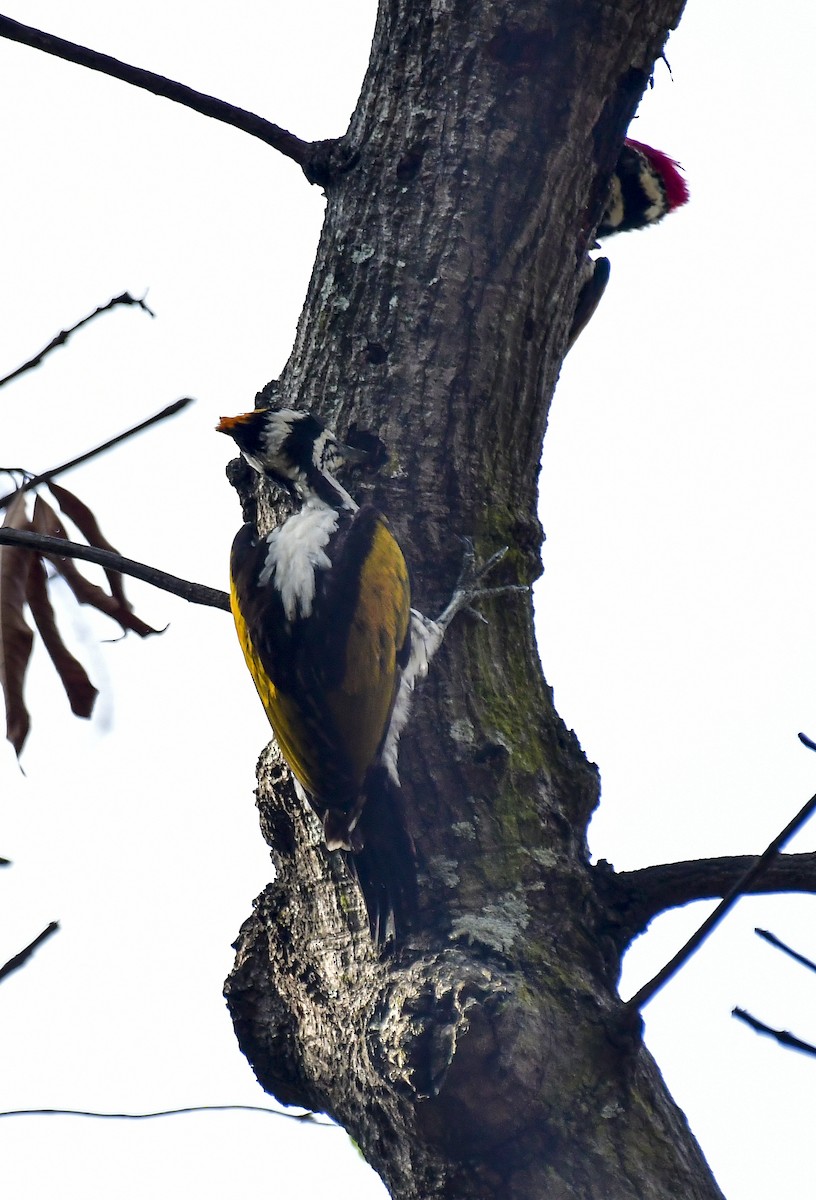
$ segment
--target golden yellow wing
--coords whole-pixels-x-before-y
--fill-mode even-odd
[[[410,588],[404,556],[386,520],[374,509],[362,509],[346,522],[325,550],[332,566],[317,572],[314,606],[308,616],[287,622],[274,576],[264,586],[257,583],[267,547],[247,526],[238,534],[233,549],[231,572],[231,606],[245,659],[281,750],[298,781],[323,806],[348,811],[354,804],[368,769],[377,757],[391,716],[410,625]]]
[[[327,706],[342,743],[347,749],[356,777],[361,782],[380,749],[392,711],[398,683],[398,659],[405,645],[410,621],[410,588],[407,569],[401,549],[385,519],[379,516],[368,553],[360,566],[358,597],[346,638],[345,667],[340,685],[326,694]]]

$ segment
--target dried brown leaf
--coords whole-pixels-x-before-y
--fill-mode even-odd
[[[27,526],[31,531],[53,537],[60,537],[67,538],[67,533],[56,512],[53,508],[40,494],[36,494],[32,518]]]
[[[47,589],[47,572],[40,558],[36,556],[29,573],[27,599],[32,615],[45,647],[61,679],[73,713],[83,719],[91,716],[98,691],[91,682],[81,663],[72,655],[65,645],[59,632]]]
[[[24,617],[28,576],[34,557],[28,549],[4,544],[0,549],[0,679],[6,708],[7,736],[19,757],[30,728],[30,718],[24,702],[23,685],[33,643],[33,634]],[[6,509],[3,526],[20,529],[28,527],[24,494],[20,494]]]
[[[47,486],[57,501],[61,510],[77,527],[89,545],[115,553],[119,553],[116,547],[109,543],[102,533],[95,516],[90,508],[68,489],[49,481]],[[126,608],[132,611],[132,606],[125,596],[122,573],[105,568],[105,572],[110,588],[112,596]]]
[[[81,574],[71,559],[47,553],[48,558],[65,580],[80,604],[88,604],[116,620],[125,631],[131,631],[142,637],[160,632],[139,619],[126,605],[122,605],[116,598],[88,580]],[[33,519],[31,527],[34,531],[67,539],[66,532],[52,507],[38,495],[35,502]]]

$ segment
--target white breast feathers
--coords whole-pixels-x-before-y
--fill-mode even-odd
[[[261,586],[272,583],[279,592],[287,619],[291,621],[298,617],[307,618],[312,612],[316,586],[315,570],[325,570],[331,568],[331,561],[324,550],[337,527],[339,512],[318,500],[311,499],[281,526],[267,536],[268,552],[257,582]]]

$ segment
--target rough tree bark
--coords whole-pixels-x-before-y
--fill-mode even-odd
[[[354,885],[323,847],[317,821],[297,803],[273,745],[259,764],[259,806],[279,871],[242,930],[227,993],[240,1043],[264,1087],[285,1103],[326,1111],[346,1127],[399,1200],[436,1198],[713,1198],[720,1192],[616,992],[621,952],[638,918],[623,919],[629,892],[589,865],[585,830],[598,798],[598,775],[556,713],[538,660],[529,597],[511,594],[484,604],[489,625],[459,617],[417,699],[401,751],[401,774],[421,868],[421,913],[414,932],[391,956],[377,957]],[[446,602],[461,563],[460,535],[472,536],[482,557],[508,544],[502,580],[530,583],[540,571],[536,492],[542,441],[585,262],[623,136],[682,3],[678,0],[381,0],[369,69],[347,136],[326,152],[327,216],[293,354],[274,391],[287,406],[312,408],[344,435],[352,422],[379,433],[392,457],[379,478],[364,485],[393,521],[411,564],[416,605],[433,616]],[[252,511],[254,481],[237,469],[238,486]],[[270,521],[269,496],[259,496],[261,527]],[[638,911],[660,909],[653,893]]]

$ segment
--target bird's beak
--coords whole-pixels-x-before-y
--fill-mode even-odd
[[[362,464],[370,461],[371,455],[365,450],[355,448],[343,443],[337,442],[337,448],[346,464]]]

